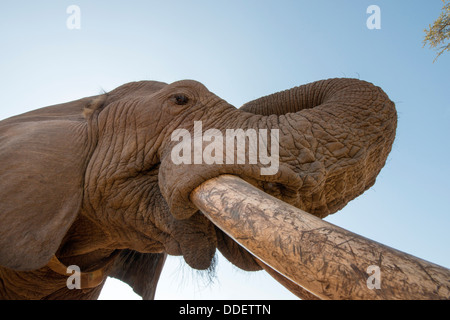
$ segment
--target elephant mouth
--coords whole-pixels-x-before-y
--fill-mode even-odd
[[[179,245],[176,253],[182,255],[187,264],[196,269],[204,270],[209,268],[210,264],[213,259],[217,248],[226,259],[239,268],[246,271],[255,271],[261,269],[252,255],[231,238],[222,230],[209,221],[190,200],[193,191],[204,182],[224,174],[230,174],[230,168],[225,168],[221,171],[211,168],[211,170],[206,169],[202,171],[201,175],[196,174],[197,170],[187,170],[179,173],[180,181],[185,181],[176,185],[172,205],[169,210],[177,225],[186,225],[186,231],[177,235],[176,240]],[[280,168],[279,175],[262,177],[256,174],[253,176],[233,173],[233,176],[240,178],[265,193],[295,206],[301,205],[301,200],[299,196],[300,184],[296,179],[289,180],[290,184],[286,183],[286,171]],[[185,198],[189,201],[179,201]]]
[[[195,212],[186,218],[181,219],[175,218],[172,223],[181,231],[174,234],[176,246],[166,247],[166,251],[170,254],[178,255],[182,255],[187,264],[193,268],[201,270],[205,270],[209,268],[212,261],[213,261],[216,249],[229,261],[237,267],[246,271],[254,271],[261,270],[261,267],[250,253],[203,215],[195,205]],[[298,203],[298,190],[292,185],[283,184],[280,179],[268,178],[261,180],[256,177],[252,177],[241,175],[233,175],[242,178],[256,188],[281,200],[296,204]],[[187,193],[189,198],[196,188],[209,179],[205,177],[215,178],[218,175],[212,173],[208,175],[206,169],[202,175],[200,180],[192,178],[182,185],[185,189],[193,191]],[[170,208],[172,216],[176,216]]]
[[[197,207],[193,205],[190,200],[190,196],[193,190],[206,181],[225,174],[234,175],[246,181],[252,185],[273,196],[294,206],[302,206],[301,189],[304,184],[302,176],[298,174],[291,168],[281,162],[277,174],[264,176],[260,175],[260,167],[248,164],[239,165],[228,165],[200,166],[195,164],[191,164],[179,166],[167,166],[164,160],[162,161],[158,180],[161,191],[169,206],[171,212],[176,219],[187,219],[197,212]]]

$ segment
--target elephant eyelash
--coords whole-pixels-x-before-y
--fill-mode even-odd
[[[189,102],[189,98],[185,95],[183,94],[175,94],[173,97],[175,104],[180,105],[185,105]]]

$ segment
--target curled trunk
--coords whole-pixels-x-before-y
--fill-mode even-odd
[[[294,199],[282,199],[304,210],[322,218],[341,209],[350,201],[372,186],[379,172],[384,165],[392,146],[395,136],[397,118],[394,104],[380,88],[364,81],[353,79],[330,79],[312,83],[257,99],[242,106],[240,110],[264,116],[259,122],[266,122],[270,128],[280,128],[280,169],[292,170],[290,186],[294,186],[292,177],[297,177]]]
[[[203,132],[211,128],[218,129],[224,134],[230,129],[256,129],[279,130],[279,145],[278,170],[272,174],[261,175],[261,168],[267,167],[259,161],[257,164],[244,163],[196,164],[174,164],[170,157],[170,148],[164,152],[159,175],[159,183],[162,193],[175,217],[179,219],[186,219],[193,215],[197,209],[189,200],[190,193],[203,182],[222,174],[234,174],[255,185],[269,193],[297,207],[322,218],[341,209],[350,201],[373,185],[379,172],[384,165],[392,146],[395,136],[397,118],[394,104],[380,88],[364,81],[353,79],[330,79],[315,82],[261,98],[248,103],[239,109],[225,103],[217,107],[221,110],[219,118],[212,110],[212,115],[202,123]],[[270,136],[266,145],[271,146]]]

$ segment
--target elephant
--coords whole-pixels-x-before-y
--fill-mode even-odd
[[[192,80],[184,80],[168,83],[147,80],[127,83],[109,92],[35,110],[3,120],[0,125],[0,298],[5,299],[97,299],[107,276],[115,277],[127,283],[146,300],[154,298],[157,283],[167,255],[183,256],[186,263],[194,269],[207,270],[213,264],[216,250],[237,267],[246,271],[262,270],[259,260],[244,249],[203,215],[189,198],[193,190],[207,180],[225,174],[237,176],[266,193],[320,218],[339,211],[349,202],[374,185],[378,174],[385,164],[395,138],[397,119],[395,105],[381,88],[363,80],[346,78],[332,78],[313,82],[253,100],[237,108],[211,92],[202,83]],[[279,147],[277,172],[270,174],[260,174],[266,164],[234,161],[206,163],[173,162],[173,151],[181,141],[173,138],[174,131],[191,133],[195,137],[194,122],[200,122],[203,131],[225,133],[229,130],[265,130],[279,133],[265,142],[275,142]],[[81,288],[69,288],[64,266],[77,266],[84,278]]]

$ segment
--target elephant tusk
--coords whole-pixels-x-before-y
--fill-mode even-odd
[[[269,266],[257,258],[255,258],[258,264],[272,277],[286,288],[292,293],[303,300],[322,300],[312,293],[306,290],[294,282],[290,280],[280,273],[273,269]]]
[[[236,176],[223,175],[205,182],[195,189],[190,196],[192,202],[219,228],[264,263],[304,289],[321,299],[450,299],[450,270],[371,240],[329,223],[273,197],[254,187]]]

